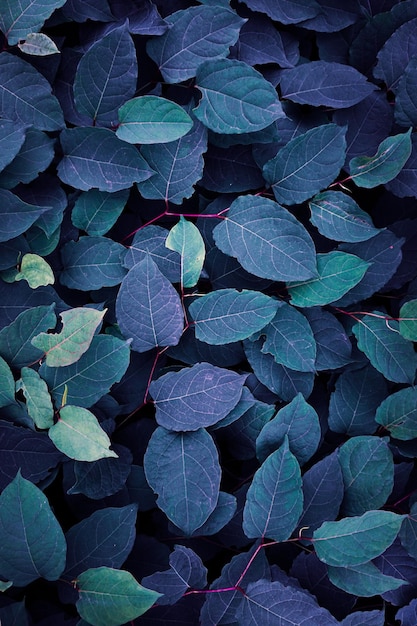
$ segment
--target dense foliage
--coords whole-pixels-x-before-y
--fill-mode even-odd
[[[417,622],[417,391],[414,385],[417,366],[417,140],[417,0],[93,0],[0,0],[0,358],[0,620],[2,625],[116,625],[359,626],[414,626]]]

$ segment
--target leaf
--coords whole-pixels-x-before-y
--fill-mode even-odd
[[[406,127],[415,126],[417,121],[416,81],[415,74],[417,67],[417,59],[412,56],[399,80],[396,90],[396,94],[394,112],[395,119],[398,124]]]
[[[60,136],[60,140],[64,155],[58,166],[58,175],[62,182],[85,191],[95,187],[102,191],[114,192],[129,188],[135,182],[144,181],[154,174],[152,170],[136,148],[127,144],[116,137],[113,132],[105,128],[81,128],[65,129]]]
[[[416,522],[417,506],[415,502],[410,509],[410,513],[404,521],[400,531],[399,536],[401,541],[401,545],[406,549],[409,555],[415,559],[417,554],[416,531],[417,531]]]
[[[377,57],[378,61],[373,71],[374,77],[383,81],[389,90],[394,91],[398,87],[398,82],[412,57],[416,55],[417,47],[417,41],[415,29],[417,20],[414,16],[414,19],[410,19],[404,23],[400,24],[390,37],[388,37],[379,51]]]
[[[214,228],[213,235],[217,246],[223,252],[238,259],[244,269],[256,276],[278,281],[303,280],[317,275],[315,250],[313,242],[305,229],[288,211],[271,200],[257,196],[246,195],[238,198],[232,203],[225,219]]]
[[[96,418],[91,412],[84,408],[67,404],[60,409],[58,421],[49,429],[48,434],[50,438],[58,449],[70,458],[82,461],[94,461],[106,457],[117,457],[116,453],[109,449],[111,443],[107,435],[100,425]]]
[[[15,403],[15,384],[12,371],[6,361],[0,356],[0,407],[8,406]]]
[[[400,620],[402,626],[412,626],[416,618],[417,614],[417,599],[413,599],[409,604],[403,607],[397,612],[396,617],[397,620]]]
[[[290,69],[286,69],[283,73],[280,83],[282,97],[301,104],[308,104],[314,106],[324,106],[336,109],[341,108],[347,108],[356,104],[369,95],[376,87],[371,83],[367,82],[366,77],[354,68],[344,64],[320,60],[302,64]]]
[[[178,372],[170,372],[151,383],[149,390],[156,408],[156,413],[155,417],[158,424],[172,431],[195,431],[202,427],[206,427],[215,424],[226,416],[237,404],[241,395],[245,377],[231,371],[213,366],[207,363],[199,363],[190,368],[184,368]]]
[[[165,242],[166,247],[173,251],[178,252],[181,256],[181,285],[186,288],[193,287],[197,284],[203,267],[205,256],[205,248],[203,239],[197,227],[191,222],[185,219],[181,216],[179,221],[170,231]]]
[[[193,111],[196,117],[211,130],[218,133],[231,134],[237,134],[257,131],[265,128],[277,119],[285,116],[274,88],[259,72],[242,62],[230,59],[208,60],[198,68],[196,76],[196,85],[203,95],[198,105]]]
[[[65,125],[61,108],[57,99],[51,92],[51,87],[47,80],[31,65],[17,56],[3,51],[0,57],[0,111],[4,116],[24,125],[33,125],[39,130],[47,130],[52,131],[61,130]]]
[[[143,259],[133,266],[123,280],[116,301],[116,317],[122,333],[127,337],[133,339],[131,348],[141,353],[156,347],[175,345],[179,342],[183,329],[183,313],[179,296],[168,280],[161,273],[150,255],[146,255]]]
[[[54,410],[49,392],[46,383],[40,377],[38,372],[28,367],[23,367],[21,371],[21,383],[18,388],[22,390],[25,397],[28,412],[38,429],[47,429],[54,425]]]
[[[334,251],[329,253],[317,254],[317,263],[318,277],[310,279],[301,283],[293,283],[289,282],[287,286],[291,299],[291,303],[296,306],[303,307],[309,307],[329,304],[336,301],[346,293],[360,281],[370,265],[356,256],[341,252]]]
[[[193,432],[177,433],[158,427],[154,432],[148,445],[144,458],[144,467],[146,479],[154,492],[158,494],[157,505],[174,524],[180,528],[184,534],[189,536],[205,522],[216,507],[219,493],[220,477],[220,467],[216,447],[210,435],[202,428]]]
[[[96,189],[92,189],[81,193],[75,202],[71,215],[72,223],[78,228],[85,231],[89,236],[100,236],[106,234],[116,221],[122,212],[129,196],[129,190],[122,190],[112,193],[100,191]]]
[[[46,365],[49,367],[61,367],[70,365],[76,362],[88,349],[91,343],[92,338],[98,326],[102,321],[107,309],[103,311],[98,311],[94,309],[78,307],[67,311],[63,311],[60,315],[63,327],[60,332],[51,334],[42,332],[31,340],[32,345],[41,350],[43,350],[46,356]]]
[[[135,93],[138,69],[134,44],[128,30],[128,24],[126,22],[97,41],[84,53],[78,65],[73,86],[75,106],[78,112],[91,118],[101,125],[107,125],[117,121],[117,110]]]
[[[137,231],[124,259],[124,264],[129,270],[149,253],[163,275],[171,282],[180,282],[181,262],[181,257],[177,252],[169,250],[165,244],[169,231],[159,226],[149,225]]]
[[[261,431],[266,424],[272,417],[274,413],[274,407],[269,404],[257,401],[249,408],[236,420],[221,430],[218,436],[221,443],[226,444],[233,457],[242,460],[246,460],[253,459],[256,454],[256,441]]]
[[[373,366],[389,380],[395,382],[410,383],[414,381],[417,365],[417,356],[414,351],[412,344],[402,337],[398,331],[398,322],[392,321],[386,322],[384,315],[377,311],[372,315],[366,315],[351,328],[356,337],[359,349],[367,356]]]
[[[370,562],[350,567],[339,567],[329,566],[328,571],[329,577],[332,583],[348,593],[365,597],[371,597],[400,587],[405,584],[405,581],[391,576],[384,575],[373,563]]]
[[[332,369],[336,369],[349,363],[351,359],[352,345],[343,327],[337,319],[332,314],[325,310],[318,307],[312,307],[303,310],[303,314],[307,319],[313,332],[314,339],[316,343],[316,356],[315,367],[317,371]]]
[[[0,122],[0,145],[1,149],[0,162],[0,171],[10,164],[17,155],[25,140],[26,130],[25,126],[17,122],[3,118]]]
[[[389,431],[389,432],[394,439],[406,441],[411,440],[417,437],[417,392],[414,387],[407,387],[390,395],[383,400],[377,409],[375,417],[375,421]]]
[[[410,300],[401,306],[399,316],[399,330],[402,336],[406,339],[412,341],[417,341],[417,300]]]
[[[298,204],[310,198],[329,185],[337,176],[344,163],[346,146],[345,135],[346,129],[333,124],[326,124],[312,129],[296,137],[278,151],[275,157],[266,163],[263,168],[264,178],[272,188],[276,201],[287,205]]]
[[[77,610],[82,618],[93,626],[118,626],[122,623],[132,621],[147,611],[157,600],[161,594],[145,588],[137,582],[130,572],[106,567],[88,569],[77,577],[77,587],[79,594],[79,599],[76,603]]]
[[[341,622],[342,626],[384,626],[385,618],[385,610],[372,610],[370,611],[356,611],[349,615]]]
[[[0,5],[0,28],[6,37],[8,44],[13,45],[17,44],[21,39],[26,39],[28,34],[38,32],[42,27],[44,23],[51,15],[55,10],[61,7],[65,4],[65,0],[44,0],[40,1],[32,0],[22,0],[17,4],[8,0],[1,0]]]
[[[343,518],[338,521],[324,522],[313,534],[315,551],[319,559],[330,566],[341,567],[352,567],[364,564],[383,553],[393,542],[399,531],[405,516],[385,511],[367,511],[367,512],[360,516]]]
[[[27,253],[23,256],[20,265],[19,272],[14,280],[26,280],[31,288],[35,289],[41,286],[45,286],[50,284],[54,284],[55,280],[52,269],[48,263],[39,255]]]
[[[243,514],[243,530],[248,538],[267,537],[278,542],[286,540],[291,536],[302,513],[303,501],[300,467],[296,459],[289,449],[287,437],[282,446],[267,458],[255,474],[248,491]]]
[[[170,28],[160,37],[149,41],[146,48],[148,55],[156,62],[165,81],[169,83],[181,82],[195,76],[199,66],[209,58],[214,59],[225,57],[229,54],[229,47],[235,43],[238,37],[240,27],[246,22],[228,7],[214,6],[198,6],[189,8],[171,14],[166,18]]]
[[[287,32],[277,30],[272,22],[267,17],[260,14],[250,14],[250,17],[240,30],[240,33],[237,45],[238,53],[238,59],[252,66],[261,64],[272,63],[276,63],[283,68],[292,67],[297,64],[299,57],[299,46],[295,37],[291,34]]]
[[[73,466],[75,482],[67,491],[68,495],[82,494],[91,499],[95,500],[99,500],[115,494],[123,489],[130,474],[132,467],[132,455],[129,449],[119,444],[113,444],[114,450],[118,456],[116,457],[105,457],[98,460],[93,463],[80,461],[76,461]]]
[[[60,53],[60,51],[52,39],[43,33],[28,33],[24,42],[18,44],[19,49],[23,52],[30,55],[43,57],[48,55]]]
[[[44,206],[36,206],[25,202],[16,195],[10,191],[5,189],[0,189],[0,242],[9,240],[23,233],[44,213],[50,209],[50,207]]]
[[[246,290],[239,291],[232,289],[220,289],[203,296],[193,301],[189,308],[189,312],[195,324],[195,330],[197,339],[213,345],[221,345],[244,339],[261,330],[272,320],[279,306],[279,302],[259,292]]]
[[[62,284],[71,289],[77,289],[83,291],[88,291],[117,285],[121,283],[127,272],[122,264],[126,250],[124,246],[108,238],[91,236],[87,237],[81,237],[76,241],[70,241],[61,247],[61,258],[63,266],[59,279]]]
[[[326,191],[315,196],[309,203],[312,224],[317,227],[320,233],[326,237],[333,240],[353,243],[367,240],[378,234],[379,229],[375,228],[369,215],[359,207],[353,198],[341,192]]]
[[[236,513],[237,505],[236,497],[228,493],[219,490],[219,496],[217,504],[213,511],[202,526],[195,531],[194,535],[199,536],[208,536],[216,534],[230,522]]]
[[[284,24],[295,24],[314,17],[320,13],[320,5],[314,0],[297,0],[296,3],[291,0],[284,0],[278,4],[271,0],[245,0],[245,4],[254,11],[258,11],[267,14],[272,20],[280,22]]]
[[[14,585],[22,587],[41,577],[51,581],[57,580],[63,572],[65,565],[66,542],[62,530],[50,507],[47,499],[40,489],[21,476],[20,470],[13,480],[2,492],[0,496],[0,575],[7,580],[12,580]]]
[[[193,126],[193,121],[183,108],[173,102],[161,97],[149,95],[137,97],[127,101],[118,110],[119,124],[115,133],[119,138],[130,143],[146,144],[165,143],[176,140],[187,134]]]
[[[375,155],[371,157],[356,157],[350,161],[349,166],[351,177],[358,187],[372,188],[390,181],[398,175],[409,158],[412,150],[411,137],[411,127],[406,133],[388,137],[379,146]]]

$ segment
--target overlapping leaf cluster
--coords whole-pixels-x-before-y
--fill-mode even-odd
[[[293,625],[415,626],[417,611],[416,485],[417,427],[416,355],[417,327],[417,88],[417,0],[198,0],[0,0],[0,299],[0,620],[3,625],[38,623],[40,614],[55,623],[115,626],[124,624]]]

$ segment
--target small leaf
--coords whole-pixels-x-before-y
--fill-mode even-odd
[[[53,40],[44,33],[29,33],[26,37],[24,42],[18,44],[19,49],[24,53],[35,56],[45,56],[60,53],[60,51]]]
[[[32,418],[39,429],[47,429],[54,425],[54,410],[49,392],[45,381],[39,376],[38,372],[25,366],[21,371],[21,383],[20,387],[22,390],[26,400],[27,408],[29,414]]]
[[[171,250],[178,252],[181,256],[181,283],[183,287],[188,288],[196,285],[200,277],[205,257],[205,248],[204,241],[197,227],[191,222],[185,219],[181,216],[179,222],[170,231],[165,242],[166,247]]]
[[[384,399],[377,409],[375,417],[376,422],[388,430],[394,439],[406,441],[411,440],[417,437],[417,390],[413,387],[407,387],[390,395]]]
[[[46,356],[46,365],[49,367],[60,367],[70,365],[74,363],[88,350],[92,339],[98,326],[102,321],[107,309],[103,311],[99,311],[89,308],[78,307],[67,311],[63,311],[60,315],[63,327],[61,332],[52,334],[48,333],[41,333],[33,338],[31,342],[38,349],[43,350]]]
[[[417,341],[417,300],[410,300],[401,306],[399,314],[399,330],[402,336],[406,339],[412,341]]]
[[[28,253],[23,256],[20,265],[19,272],[16,277],[15,281],[26,280],[31,288],[35,289],[41,286],[45,286],[50,284],[54,284],[55,280],[52,269],[45,259],[38,255]]]
[[[81,193],[76,200],[71,215],[72,223],[78,228],[85,231],[89,236],[100,236],[106,234],[116,221],[122,212],[129,196],[129,190],[127,189],[112,193],[100,191],[96,189],[92,189]]]
[[[76,603],[77,610],[82,618],[93,626],[115,626],[132,621],[146,612],[157,600],[162,595],[154,591],[147,589],[138,583],[130,572],[106,567],[99,567],[86,570],[77,577],[77,587],[79,594],[79,599]]]
[[[119,138],[130,143],[146,144],[165,143],[176,140],[188,133],[193,126],[193,121],[182,107],[162,97],[149,95],[137,97],[127,101],[118,110],[119,124],[115,133]]]
[[[117,457],[116,453],[109,449],[111,443],[107,435],[100,425],[97,419],[91,412],[84,408],[67,404],[60,409],[58,422],[50,428],[48,432],[50,438],[58,449],[70,458],[82,461],[94,461],[106,457]]]
[[[16,4],[7,0],[1,0],[0,5],[0,28],[5,35],[9,45],[13,45],[18,44],[19,40],[25,39],[29,33],[33,33],[39,31],[45,22],[55,10],[61,7],[65,4],[65,0],[43,0],[39,2],[31,0],[21,0]]]
[[[350,173],[352,179],[358,187],[372,188],[390,181],[398,175],[409,158],[411,154],[412,147],[411,140],[411,127],[406,133],[388,137],[380,145],[375,155],[371,157],[356,157],[351,160],[349,164]]]
[[[353,595],[357,595],[363,597],[372,597],[378,594],[382,594],[399,588],[408,582],[391,576],[384,575],[373,563],[369,562],[349,567],[340,567],[328,566],[328,572],[329,578],[334,585]]]

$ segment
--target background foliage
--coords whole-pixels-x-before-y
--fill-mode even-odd
[[[417,392],[414,386],[417,366],[417,144],[413,130],[417,121],[417,0],[327,0],[199,0],[0,0],[0,391],[0,618],[2,625],[53,624],[108,626],[126,624],[276,625],[415,626],[417,619],[417,511],[416,488]]]

